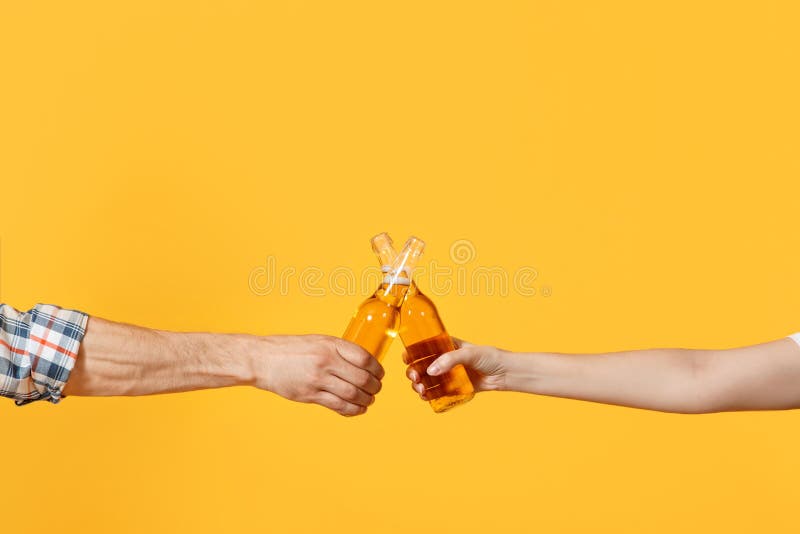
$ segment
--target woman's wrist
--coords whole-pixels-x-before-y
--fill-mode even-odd
[[[536,393],[539,376],[539,359],[543,356],[538,353],[517,353],[508,351],[500,350],[498,357],[502,363],[505,372],[503,381],[499,389],[505,391],[511,391],[532,393]]]

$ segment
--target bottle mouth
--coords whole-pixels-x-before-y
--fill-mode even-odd
[[[384,279],[384,283],[391,287],[391,285],[410,285],[414,268],[424,249],[425,243],[412,235],[406,242],[401,252],[395,258],[390,266],[382,266],[382,270],[385,274]]]
[[[390,284],[392,283],[400,285],[410,285],[410,277],[407,276],[407,272],[404,270],[402,275],[394,276],[391,274],[392,270],[391,266],[384,265],[381,267],[381,271],[384,275],[383,284]]]

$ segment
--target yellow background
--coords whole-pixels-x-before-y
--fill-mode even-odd
[[[341,334],[360,296],[307,297],[294,285],[287,295],[256,295],[248,289],[248,275],[271,255],[282,266],[359,269],[374,262],[366,240],[384,229],[400,241],[413,232],[429,242],[427,258],[448,264],[448,249],[455,239],[471,239],[478,254],[472,265],[536,268],[550,296],[449,295],[435,298],[451,332],[464,338],[516,350],[601,351],[659,346],[727,347],[775,339],[800,329],[798,26],[797,2],[593,2],[408,2],[222,1],[50,2],[2,0],[0,12],[0,285],[2,300],[22,310],[42,300],[105,317],[164,329]],[[437,416],[409,390],[396,345],[387,356],[384,389],[366,416],[352,419],[244,388],[135,399],[68,399],[59,406],[0,403],[2,447],[0,530],[76,532],[796,532],[800,477],[800,416],[797,412],[680,416],[516,394],[480,394],[470,405]]]

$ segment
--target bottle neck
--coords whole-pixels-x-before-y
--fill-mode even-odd
[[[393,243],[388,234],[384,232],[375,236],[371,240],[372,249],[376,256],[380,264],[384,269],[391,266],[396,261],[397,253],[393,247]]]
[[[394,285],[405,286],[406,288],[412,284],[412,278],[414,270],[424,249],[425,243],[421,240],[412,236],[406,242],[402,250],[396,256],[393,263],[384,276],[384,284],[389,284],[388,291]]]

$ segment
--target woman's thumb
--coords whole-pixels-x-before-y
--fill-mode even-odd
[[[475,355],[473,350],[473,346],[465,346],[465,347],[446,353],[437,358],[426,370],[427,374],[431,376],[435,376],[443,374],[449,371],[456,365],[461,364],[469,366]]]

